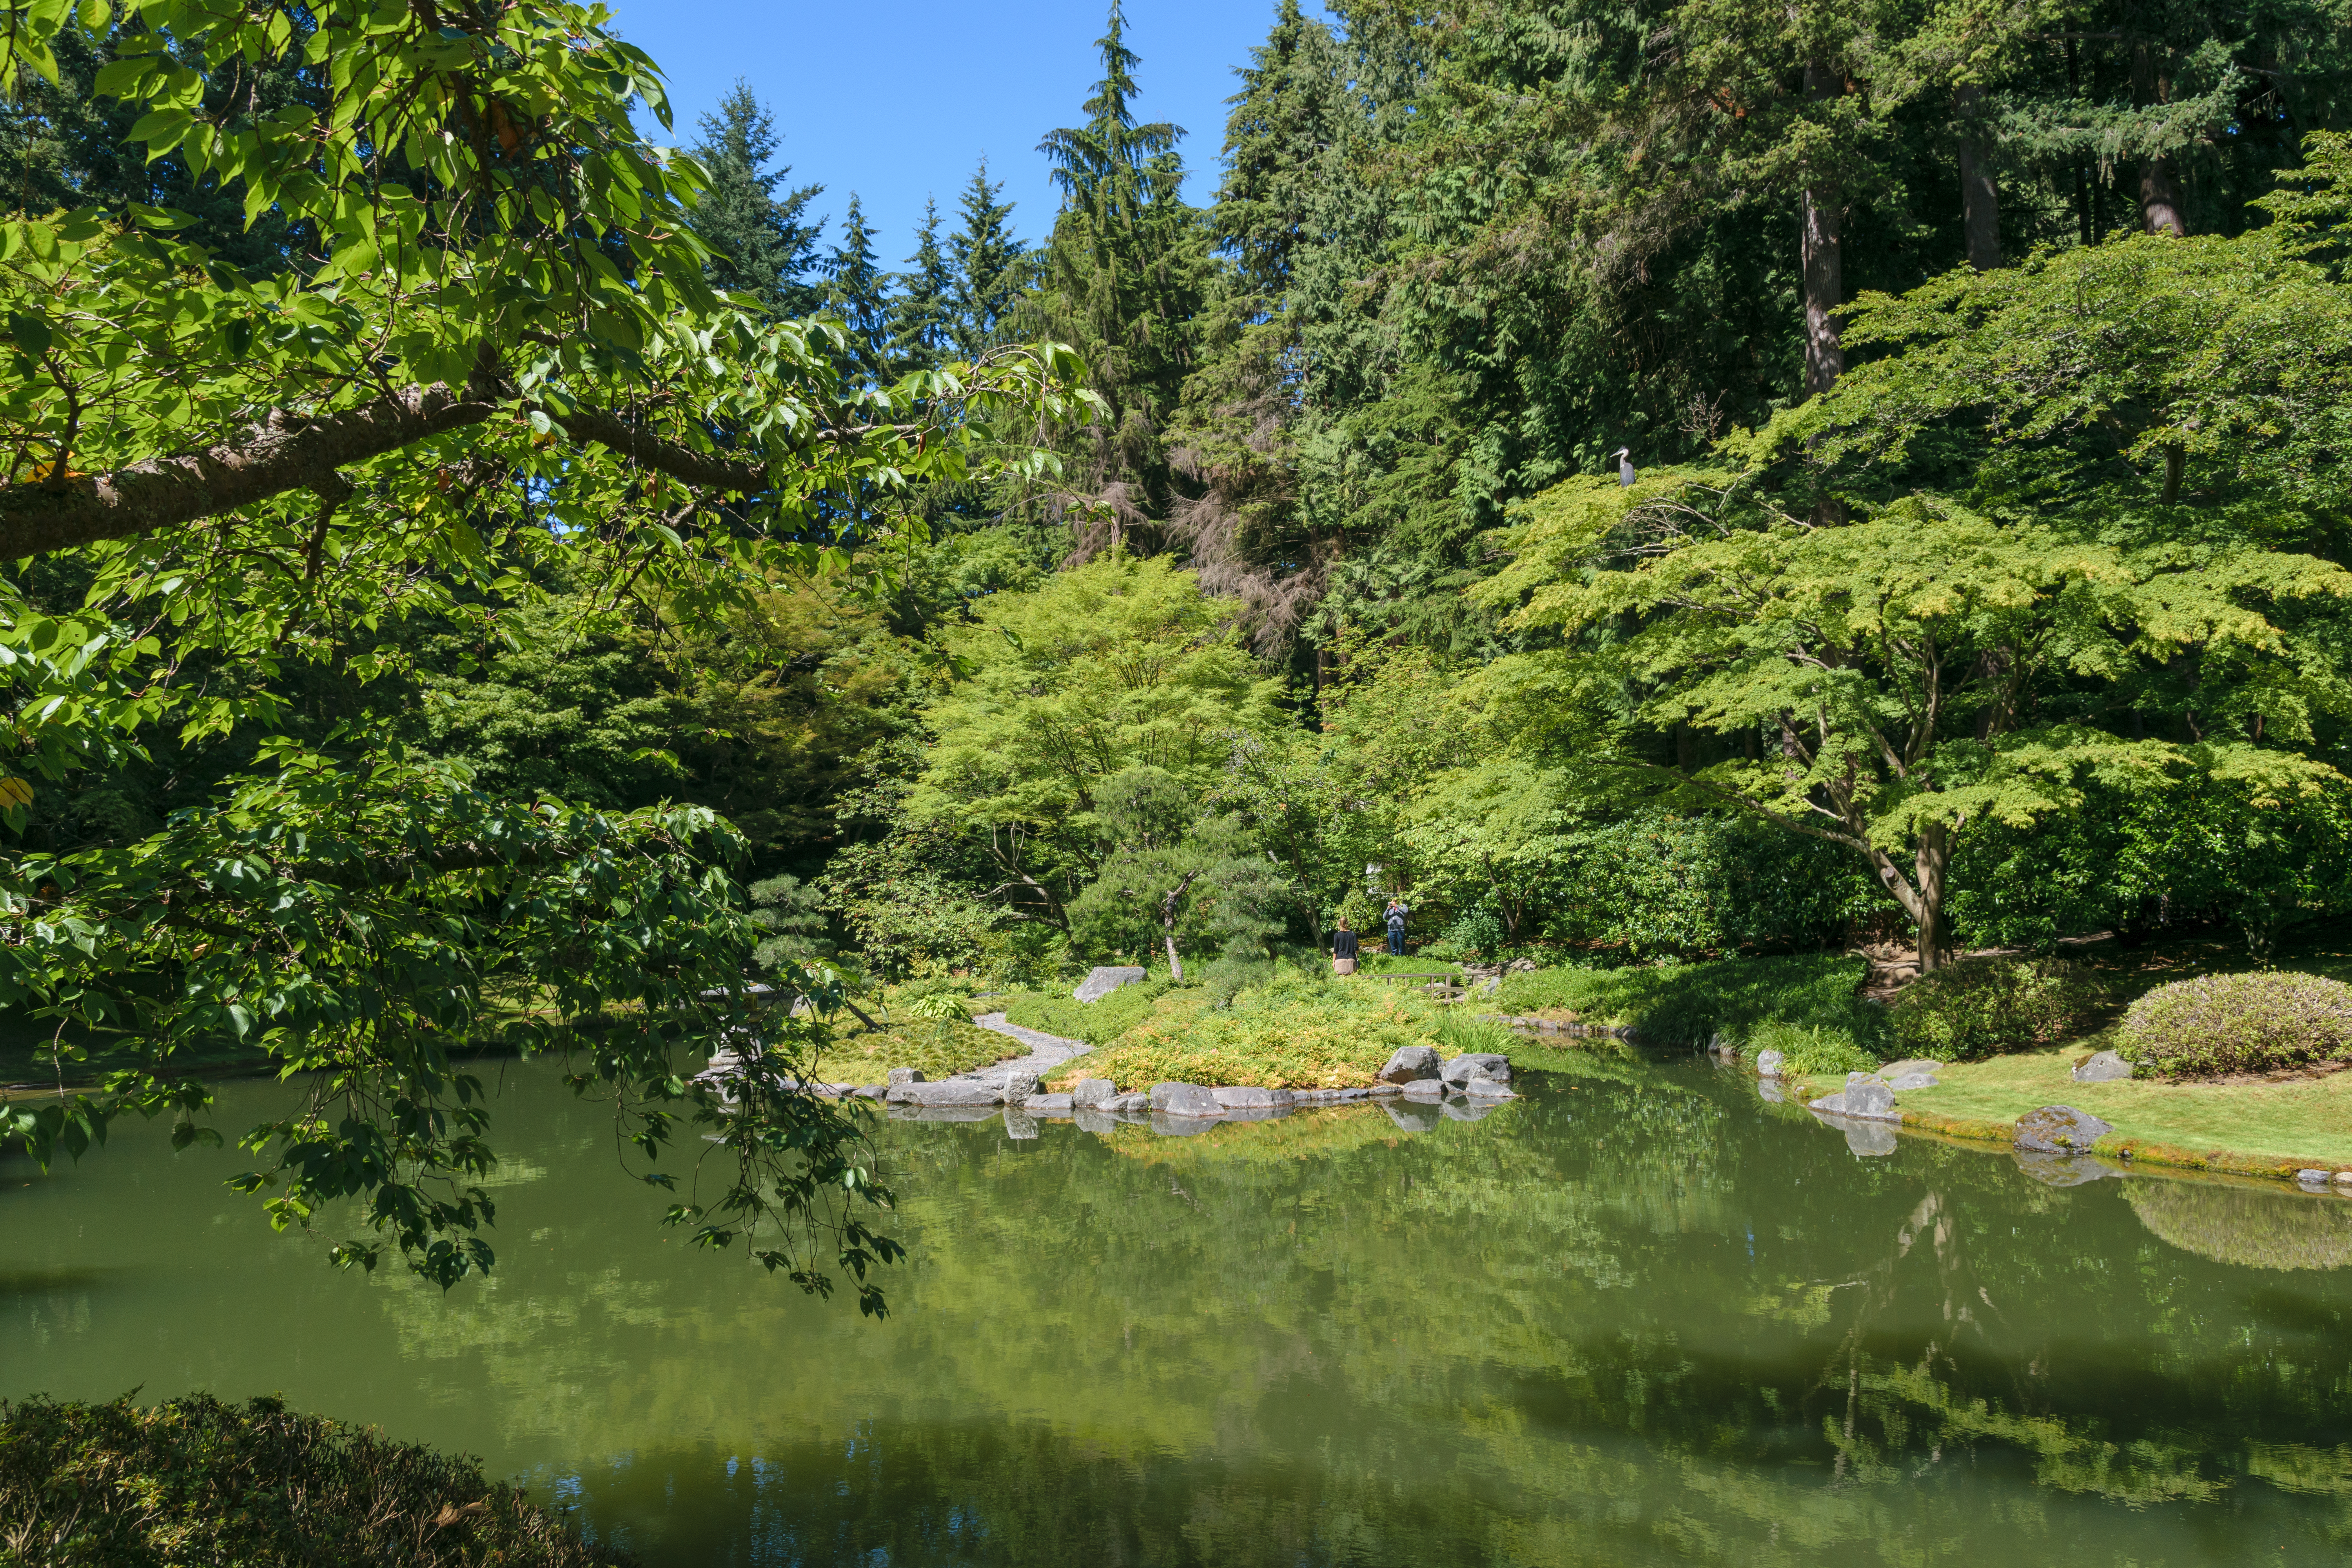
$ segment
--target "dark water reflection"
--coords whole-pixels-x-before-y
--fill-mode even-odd
[[[259,1392],[486,1457],[662,1564],[1614,1564],[2046,1561],[2124,1564],[2336,1563],[2352,1543],[2352,1248],[2345,1200],[2136,1179],[2054,1187],[1984,1152],[1909,1140],[1880,1158],[1699,1064],[1594,1061],[1485,1120],[1407,1131],[1377,1109],[1157,1140],[1145,1129],[1008,1141],[1001,1125],[893,1125],[884,1134],[915,1255],[882,1327],[659,1239],[649,1201],[614,1173],[609,1126],[540,1074],[509,1074],[499,1276],[453,1292],[327,1272],[312,1242],[273,1237],[216,1183],[232,1160],[135,1138],[53,1181],[5,1166],[1,1393]]]

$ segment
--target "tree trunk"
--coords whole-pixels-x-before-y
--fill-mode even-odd
[[[2144,227],[2147,233],[2186,237],[2185,205],[2177,171],[2170,158],[2148,155],[2139,161],[2139,193]],[[2168,100],[2170,81],[2158,73],[2150,47],[2143,43],[2134,51],[2133,74],[2134,100],[2144,108]]]
[[[1164,896],[1161,906],[1164,947],[1169,962],[1171,980],[1180,984],[1183,977],[1174,931],[1181,899],[1200,872],[1188,870],[1176,887]]]
[[[1955,105],[1961,126],[1958,156],[1966,251],[1970,267],[1980,273],[2001,266],[1999,229],[1998,195],[1986,146],[1980,139],[1984,95],[1981,87],[1968,84],[1955,90]]]
[[[1801,254],[1805,310],[1805,382],[1808,395],[1819,395],[1831,390],[1843,371],[1837,310],[1843,301],[1841,240],[1843,195],[1826,175],[1816,175],[1802,192],[1801,205]],[[1808,97],[1822,100],[1836,96],[1843,87],[1838,75],[1819,62],[1809,62],[1804,69]]]
[[[1949,947],[1949,933],[1942,907],[1950,853],[1950,836],[1941,824],[1924,826],[1915,857],[1915,879],[1918,900],[1916,945],[1919,968],[1923,975],[1945,966]]]

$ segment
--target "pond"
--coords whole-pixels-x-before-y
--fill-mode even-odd
[[[1576,1071],[1522,1075],[1526,1097],[1483,1119],[1407,1131],[1380,1110],[1328,1111],[1184,1139],[1049,1125],[1015,1142],[1002,1124],[890,1124],[879,1134],[913,1259],[889,1279],[894,1314],[880,1325],[664,1236],[655,1196],[617,1173],[610,1121],[538,1068],[503,1074],[498,1273],[444,1295],[390,1268],[372,1279],[329,1270],[317,1238],[277,1236],[219,1181],[240,1163],[221,1150],[170,1153],[159,1128],[130,1129],[102,1153],[44,1179],[19,1158],[1,1165],[0,1394],[262,1394],[484,1459],[658,1564],[1514,1564],[2070,1563],[2124,1565],[2339,1563],[2352,1537],[2352,1201],[2137,1176],[2054,1187],[2000,1153],[1911,1138],[1877,1158],[1703,1060],[1594,1058]],[[225,1085],[222,1126],[242,1126],[286,1090]]]

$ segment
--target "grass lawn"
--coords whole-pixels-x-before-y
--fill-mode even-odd
[[[2310,1163],[2333,1168],[2352,1168],[2352,1071],[2277,1083],[2224,1085],[2130,1080],[2103,1083],[2074,1083],[2070,1069],[2093,1047],[2092,1043],[2079,1042],[1938,1068],[1939,1087],[1898,1093],[1898,1109],[1971,1121],[2008,1122],[2043,1105],[2067,1103],[2112,1123],[2117,1135],[2194,1152],[2221,1152]],[[1818,1093],[1843,1088],[1843,1079],[1807,1079]]]

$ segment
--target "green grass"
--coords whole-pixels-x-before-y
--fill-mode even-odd
[[[934,1080],[1026,1053],[1026,1048],[1009,1037],[976,1026],[967,1019],[943,1021],[885,1016],[873,999],[860,998],[857,1003],[883,1027],[871,1031],[845,1011],[835,1020],[833,1039],[817,1060],[816,1076],[826,1080],[864,1084],[885,1081],[891,1068],[915,1068]]]
[[[1076,1003],[1069,989],[1016,991],[1003,1001],[1009,1022],[1066,1038],[1081,1039],[1093,1046],[1103,1046],[1144,1021],[1160,999],[1175,989],[1163,973],[1118,990],[1094,1003]]]
[[[1561,968],[1511,974],[1491,999],[1491,1010],[1516,1015],[1566,1013],[1587,1024],[1631,1027],[1646,1043],[1700,1045],[1717,1030],[1738,1039],[1766,1021],[1838,1027],[1866,1034],[1877,1022],[1854,997],[1868,971],[1864,960],[1832,953],[1762,958],[1734,958],[1677,965],[1644,966],[1609,970]]]
[[[1937,1068],[1939,1087],[1899,1093],[1898,1108],[1974,1121],[2007,1122],[2047,1104],[2070,1104],[2112,1123],[2120,1137],[2145,1140],[2182,1149],[2311,1161],[2335,1168],[2352,1167],[2352,1070],[2310,1079],[2232,1085],[2133,1079],[2105,1083],[2075,1083],[2069,1075],[2074,1065],[2103,1043],[2097,1038]],[[1820,1092],[1843,1088],[1843,1080],[1824,1077],[1807,1080]]]

